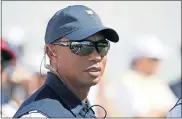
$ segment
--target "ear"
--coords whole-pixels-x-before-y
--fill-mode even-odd
[[[45,48],[45,52],[48,56],[50,60],[54,60],[56,56],[55,52],[54,54],[53,46],[51,45],[46,45]]]

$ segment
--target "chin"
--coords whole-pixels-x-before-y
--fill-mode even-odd
[[[98,84],[101,78],[101,76],[100,76],[98,77],[97,77],[93,80],[91,82],[92,85],[94,85]]]
[[[94,78],[96,77],[92,78],[94,77],[89,77],[87,81],[85,83],[90,86],[93,86],[99,83],[100,79],[100,75],[99,77]]]
[[[91,86],[98,84],[98,83],[100,80],[102,75],[101,74],[97,76],[91,75],[87,74],[89,73],[84,73],[83,78],[82,76],[81,81],[84,85]]]
[[[100,80],[94,80],[92,81],[93,85],[94,85],[98,84]]]

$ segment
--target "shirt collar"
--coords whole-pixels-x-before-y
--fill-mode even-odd
[[[65,84],[63,84],[63,83],[57,76],[50,72],[48,72],[47,75],[46,82],[45,82],[51,89],[58,94],[60,98],[71,111],[76,115],[78,115],[83,108],[84,108],[88,109],[90,106],[90,102],[89,104],[88,98],[85,103],[83,102],[71,92]],[[91,110],[93,113],[94,115],[94,112],[91,108]]]

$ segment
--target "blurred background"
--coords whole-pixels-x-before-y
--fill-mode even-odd
[[[42,75],[40,73],[40,68],[44,53],[44,37],[47,24],[49,20],[53,15],[57,11],[68,6],[81,4],[92,8],[100,17],[105,26],[113,28],[118,32],[120,39],[119,44],[111,43],[111,48],[108,54],[108,60],[105,72],[100,83],[96,86],[92,87],[89,96],[91,104],[100,104],[108,111],[108,117],[142,117],[140,116],[163,117],[169,111],[181,95],[181,1],[2,1],[2,21],[1,54],[1,105],[2,103],[1,115],[5,117],[12,117],[18,108],[25,99],[35,91],[44,83],[47,70],[42,65],[41,69]],[[96,108],[96,115],[103,116],[103,110]],[[141,71],[148,72],[146,78]],[[164,101],[167,97],[169,101]],[[149,73],[149,69],[153,71]],[[161,102],[166,102],[162,104]]]

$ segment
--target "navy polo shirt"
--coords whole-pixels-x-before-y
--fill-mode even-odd
[[[32,111],[32,110],[36,110],[42,114],[48,117],[54,117],[52,118],[59,117],[84,117],[91,118],[95,117],[95,115],[94,111],[90,108],[90,104],[87,98],[86,102],[83,102],[72,93],[69,89],[57,76],[50,72],[48,72],[47,75],[47,77],[44,85],[27,99],[21,106],[18,110],[14,117],[20,117]]]

